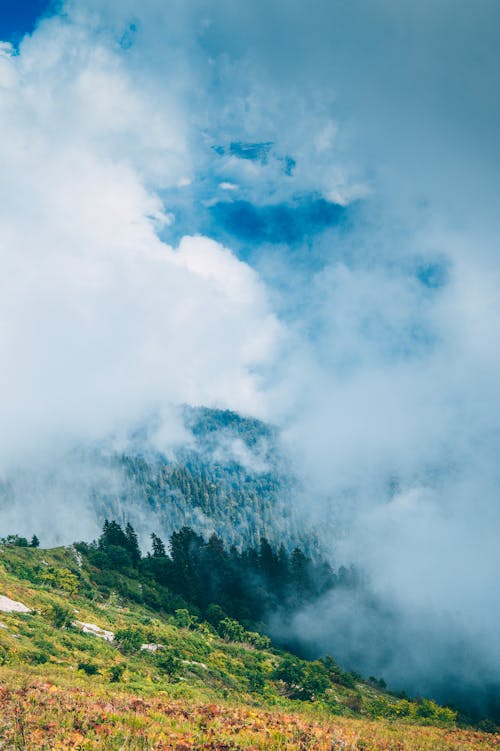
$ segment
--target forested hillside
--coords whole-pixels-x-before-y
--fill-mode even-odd
[[[159,417],[154,415],[122,436],[109,436],[104,441],[77,445],[31,463],[20,472],[14,467],[5,469],[0,479],[0,522],[4,535],[11,533],[31,534],[31,526],[35,526],[43,544],[70,543],[78,534],[75,519],[84,524],[87,537],[95,534],[106,518],[133,523],[144,546],[152,530],[166,537],[186,524],[204,537],[216,532],[228,545],[258,545],[261,536],[277,547],[282,543],[289,553],[297,544],[309,554],[319,554],[318,537],[298,514],[298,504],[293,502],[299,484],[290,460],[282,448],[278,431],[263,422],[225,410],[185,407],[173,409],[170,415]],[[162,434],[177,431],[181,434],[164,440]]]
[[[131,520],[138,531],[144,535],[153,528],[165,536],[185,525],[202,534],[216,533],[228,544],[256,546],[262,536],[275,546],[284,545],[289,552],[298,544],[309,553],[317,553],[317,541],[311,530],[304,529],[303,522],[297,518],[292,499],[296,484],[291,466],[280,449],[279,438],[273,428],[256,419],[242,417],[232,412],[198,408],[184,408],[183,417],[191,440],[168,455],[152,448],[151,425],[143,426],[134,436],[127,451],[96,454],[95,461],[115,474],[116,481],[111,486],[104,484],[92,488],[92,501],[100,522],[109,517],[124,521]]]

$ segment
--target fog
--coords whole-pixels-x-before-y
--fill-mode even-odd
[[[365,672],[376,671],[400,688],[453,696],[458,684],[499,681],[500,669],[498,404],[500,398],[498,204],[500,102],[497,88],[499,8],[495,2],[391,2],[257,2],[68,0],[15,49],[5,42],[0,51],[0,225],[1,281],[0,466],[5,482],[39,466],[47,477],[73,447],[116,439],[150,412],[163,415],[163,447],[190,439],[172,416],[171,404],[204,404],[258,416],[277,425],[303,489],[294,501],[307,522],[324,528],[324,546],[335,564],[354,563],[367,573],[371,593],[389,617],[369,616],[364,602],[332,599],[314,619],[314,642]],[[59,538],[71,541],[80,527],[93,530],[92,512],[82,506],[85,490],[72,492],[58,479],[35,500]],[[254,224],[244,236],[224,218],[230,205],[253,207],[253,222],[274,222],[257,240]],[[28,508],[26,493],[16,492],[14,504],[0,514],[6,534]],[[337,218],[317,219],[318,200],[343,207]],[[307,612],[292,627],[299,633],[311,629]]]

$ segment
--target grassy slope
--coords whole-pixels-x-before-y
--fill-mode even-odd
[[[320,702],[293,701],[283,694],[283,686],[271,676],[282,657],[278,651],[253,649],[247,645],[227,643],[204,627],[191,630],[176,627],[172,618],[163,617],[112,597],[105,602],[91,584],[88,570],[79,566],[73,549],[38,550],[0,546],[0,593],[33,608],[32,614],[0,613],[0,748],[37,749],[212,749],[400,749],[447,749],[455,751],[499,748],[500,737],[447,727],[420,726],[410,719],[370,719],[370,715],[398,706],[396,699],[360,681],[353,690],[336,684],[329,688]],[[166,645],[154,655],[137,649],[125,654],[110,643],[74,628],[57,628],[51,623],[54,605],[70,605],[76,618],[112,631],[126,627],[141,629],[149,641]],[[78,579],[78,591],[71,593],[49,583],[55,572],[70,571]],[[165,668],[162,657],[175,654],[176,669]],[[82,664],[94,666],[98,673],[89,677],[78,666]],[[116,664],[124,671],[118,682],[111,682]],[[66,587],[72,589],[72,577]]]

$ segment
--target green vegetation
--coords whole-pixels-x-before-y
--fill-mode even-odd
[[[228,641],[244,641],[239,631],[261,632],[263,618],[278,610],[287,615],[320,597],[335,586],[352,586],[355,581],[354,574],[342,568],[336,575],[325,561],[313,561],[296,547],[290,556],[282,545],[276,553],[264,537],[257,547],[240,551],[233,547],[227,550],[219,537],[212,535],[208,541],[187,526],[172,534],[167,547],[157,535],[152,534],[152,553],[142,558],[135,532],[129,523],[124,530],[116,521],[106,521],[99,540],[91,544],[79,543],[74,547],[94,569],[92,585],[98,588],[103,596],[108,596],[111,591],[159,612],[182,611],[185,622],[177,625],[189,627],[193,618],[201,618],[216,628]],[[74,575],[67,569],[50,570],[42,573],[43,579],[70,592],[76,587]],[[255,645],[258,633],[250,637]]]
[[[200,590],[185,551],[202,556],[215,550],[219,560],[248,563],[249,552],[226,552],[220,541],[204,543],[190,530],[182,530],[170,541],[170,557],[158,537],[152,554],[142,559],[133,530],[108,521],[98,542],[51,550],[7,544],[0,547],[0,593],[31,608],[31,613],[2,613],[0,633],[0,661],[5,668],[23,672],[23,666],[42,675],[74,674],[107,685],[119,685],[139,693],[164,692],[168,695],[208,701],[234,699],[241,702],[269,707],[312,707],[335,716],[397,719],[404,722],[453,726],[457,714],[430,701],[404,701],[384,691],[374,680],[365,682],[341,669],[332,657],[309,662],[272,647],[269,637],[227,613],[218,602],[207,602],[220,591],[211,587],[204,608],[187,600],[187,586],[195,596]],[[274,569],[281,557],[265,544],[250,556],[253,564]],[[180,578],[182,595],[157,582],[172,566]],[[250,577],[259,592],[268,580]],[[305,587],[301,596],[315,596]],[[289,562],[290,576],[297,576]],[[285,587],[281,574],[278,586]],[[309,559],[300,555],[301,565]],[[186,569],[179,569],[181,559]]]

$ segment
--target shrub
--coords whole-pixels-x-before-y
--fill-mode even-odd
[[[312,700],[318,698],[329,686],[329,679],[328,674],[323,664],[317,660],[306,664],[303,670],[302,687],[304,694],[304,698]]]
[[[79,580],[77,576],[67,568],[52,568],[52,567],[42,573],[41,578],[43,583],[55,588],[64,590],[70,594],[74,594],[78,589]]]
[[[118,683],[121,679],[125,670],[125,664],[119,663],[111,666],[109,670],[109,679],[111,683]]]
[[[115,641],[123,652],[130,653],[138,651],[141,647],[145,640],[145,637],[142,629],[135,627],[125,627],[127,628],[120,629],[115,632]]]
[[[220,622],[228,617],[224,610],[217,604],[213,603],[207,607],[205,618],[207,622],[216,628],[219,626]]]
[[[177,673],[181,664],[179,659],[171,652],[159,651],[157,655],[155,663],[158,668],[163,672],[171,676]]]
[[[424,719],[436,719],[436,711],[438,708],[436,704],[432,701],[427,699],[421,699],[416,709],[416,717]]]
[[[34,646],[52,656],[60,654],[57,644],[50,641],[42,637],[37,638],[33,639]],[[72,641],[69,642],[72,644]]]
[[[246,633],[242,625],[237,621],[230,618],[226,618],[219,622],[218,632],[221,637],[227,641],[238,642],[244,642]]]
[[[53,627],[61,629],[66,628],[71,625],[73,618],[73,611],[68,607],[58,603],[54,603],[44,608],[42,612],[44,616]]]
[[[493,734],[497,732],[497,726],[491,719],[485,718],[478,723],[478,729],[484,732]]]
[[[319,661],[309,662],[302,661],[290,655],[287,655],[273,673],[273,678],[280,680],[287,684],[288,688],[288,695],[293,698],[299,698],[305,700],[314,700],[324,693],[330,684],[328,672],[323,663]]]
[[[268,636],[264,635],[254,632],[247,631],[245,634],[245,641],[257,648],[265,650],[271,648],[271,640]]]
[[[27,662],[32,665],[39,665],[47,663],[49,659],[48,655],[44,652],[40,650],[31,650],[33,651],[26,652],[24,656]]]
[[[257,668],[252,668],[248,674],[248,678],[249,686],[250,691],[254,693],[261,693],[265,687],[265,680],[264,675],[261,669]]]
[[[379,679],[373,676],[368,677],[368,682],[373,686],[378,688],[384,691],[387,687],[387,683],[383,678]]]
[[[89,676],[98,674],[99,672],[98,666],[93,663],[87,662],[78,662],[78,670],[82,670],[84,672]]]
[[[394,710],[396,717],[409,717],[412,713],[414,706],[411,702],[406,699],[402,699],[396,703]]]
[[[175,610],[175,622],[177,626],[181,628],[185,628],[189,629],[194,627],[198,620],[198,617],[190,612],[189,610],[184,608],[180,608]]]
[[[331,681],[345,687],[354,689],[356,685],[356,678],[355,674],[344,671],[336,662],[332,656],[328,655],[322,659],[321,662],[325,667]]]
[[[20,536],[16,534],[13,534],[1,539],[0,542],[5,545],[13,546],[18,547],[28,547],[29,545],[27,538]]]
[[[457,712],[447,707],[439,707],[436,711],[436,716],[439,723],[447,726],[451,726],[455,724],[457,717]]]
[[[205,621],[198,624],[198,633],[205,637],[209,637],[213,636],[214,632],[214,631],[213,627],[207,622]]]
[[[273,673],[273,678],[282,681],[290,686],[300,686],[303,678],[303,669],[300,661],[296,658],[290,655],[287,655],[276,668]]]

